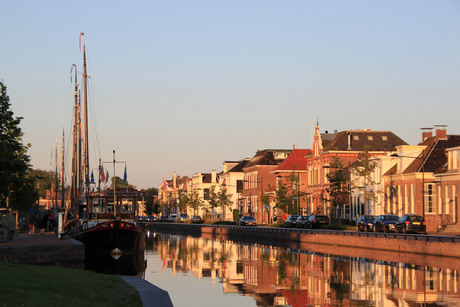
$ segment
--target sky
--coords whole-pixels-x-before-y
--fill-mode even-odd
[[[1,8],[0,79],[6,86],[14,114],[23,118],[20,125],[24,133],[23,142],[32,144],[28,152],[34,169],[54,169],[54,148],[57,138],[60,157],[63,128],[66,134],[66,169],[70,169],[70,139],[73,102],[73,87],[70,70],[73,63],[82,74],[82,54],[79,48],[79,34],[84,31],[89,74],[90,169],[96,169],[98,159],[109,162],[115,149],[117,161],[126,161],[128,182],[140,188],[156,187],[175,173],[189,177],[198,172],[222,171],[223,162],[250,158],[259,150],[268,149],[311,148],[311,129],[318,121],[321,131],[364,129],[392,131],[409,144],[416,145],[421,141],[421,128],[447,124],[447,134],[460,134],[460,1],[390,0],[386,1],[358,0],[291,1],[251,0],[213,1],[209,0],[159,1],[18,1],[0,0]],[[117,164],[116,175],[123,177],[123,164]]]

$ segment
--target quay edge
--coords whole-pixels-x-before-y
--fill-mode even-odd
[[[285,247],[295,250],[304,250],[311,244],[357,248],[367,250],[382,251],[423,255],[439,257],[439,256],[460,258],[460,237],[386,233],[369,233],[357,232],[314,229],[310,230],[266,227],[200,225],[190,224],[164,223],[151,223],[146,225],[146,229],[169,231],[176,231],[186,234],[197,235],[208,238],[227,240],[243,240],[254,243],[271,244],[280,244]]]

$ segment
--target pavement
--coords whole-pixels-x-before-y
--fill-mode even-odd
[[[23,247],[27,248],[52,247],[66,246],[72,244],[71,240],[59,239],[54,232],[47,232],[43,235],[38,232],[34,234],[29,234],[26,232],[19,234],[15,234],[11,240],[0,243],[0,249],[4,252],[11,248],[11,252],[15,252],[19,248]],[[144,307],[163,306],[168,307],[173,305],[171,300],[167,291],[163,290],[143,279],[136,276],[127,276],[121,275],[121,279],[136,289],[142,301]]]

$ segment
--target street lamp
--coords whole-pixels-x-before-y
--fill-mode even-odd
[[[422,169],[421,167],[422,175],[422,215],[425,221],[425,185],[424,172],[424,168],[425,162],[423,157],[419,157],[407,156],[399,155],[395,153],[393,154],[391,154],[390,157],[407,158],[415,159],[419,159],[422,160]]]

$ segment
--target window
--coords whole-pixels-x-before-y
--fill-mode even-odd
[[[425,186],[425,192],[424,190],[425,197],[424,202],[425,200],[425,212],[428,213],[434,213],[434,185],[431,183],[426,183]]]
[[[203,190],[204,194],[204,200],[210,200],[210,193],[209,189],[205,189]]]
[[[106,200],[103,198],[95,198],[97,199],[93,199],[93,213],[103,213],[105,212]]]
[[[355,140],[359,140],[359,136],[355,135],[353,135],[353,139]]]
[[[123,213],[132,212],[133,212],[133,199],[129,199],[123,198],[121,202],[121,210]]]
[[[373,140],[373,136],[368,136],[368,140],[371,141]]]
[[[237,180],[236,184],[237,188],[237,193],[242,193],[243,189],[243,181],[241,180]]]
[[[382,140],[385,141],[389,140],[388,139],[387,136],[382,136]]]

